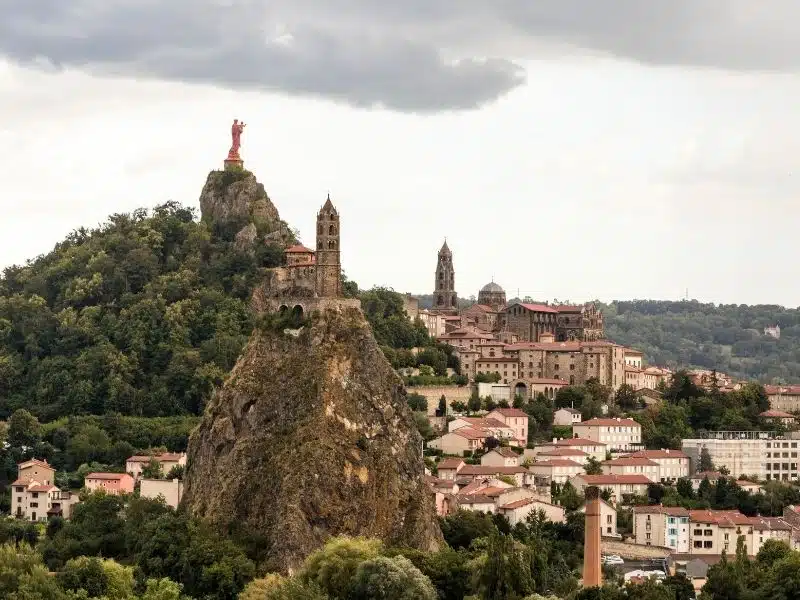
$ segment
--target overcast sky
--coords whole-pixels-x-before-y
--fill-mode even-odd
[[[107,215],[175,200],[194,207],[208,170],[220,168],[230,143],[230,122],[235,116],[248,123],[241,146],[245,165],[262,181],[281,214],[311,245],[315,213],[329,191],[342,216],[344,269],[363,287],[382,285],[419,293],[431,292],[437,252],[445,236],[453,252],[458,295],[469,296],[493,278],[510,292],[546,299],[676,299],[685,296],[713,302],[800,304],[800,281],[793,276],[800,218],[800,37],[798,0],[605,0],[402,0],[171,0],[0,0],[0,265],[18,263],[48,250],[73,228],[101,223]]]

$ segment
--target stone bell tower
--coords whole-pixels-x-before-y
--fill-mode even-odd
[[[435,278],[435,284],[433,296],[433,308],[441,312],[452,313],[457,313],[457,296],[454,284],[454,273],[452,252],[450,250],[445,239],[444,244],[439,251],[438,256]]]
[[[316,295],[320,297],[341,297],[340,240],[340,227],[339,216],[329,196],[317,215],[317,241],[315,257]]]

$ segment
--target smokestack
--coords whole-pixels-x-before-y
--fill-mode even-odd
[[[601,557],[601,516],[600,493],[599,488],[595,486],[588,486],[585,490],[586,503],[583,584],[584,588],[602,586]]]

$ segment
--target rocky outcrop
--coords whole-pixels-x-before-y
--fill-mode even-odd
[[[203,188],[199,199],[202,220],[232,229],[237,248],[244,249],[251,247],[260,238],[264,241],[272,241],[285,244],[292,243],[294,237],[284,222],[280,220],[279,213],[266,192],[263,185],[258,182],[254,174],[245,170],[228,170],[224,171],[211,171]]]
[[[382,354],[360,309],[352,304],[332,302],[306,319],[301,329],[285,329],[284,315],[265,316],[221,390],[217,391],[189,442],[184,502],[192,513],[227,529],[239,527],[266,540],[269,568],[287,572],[298,566],[307,555],[322,545],[330,536],[344,534],[377,537],[389,543],[433,550],[442,542],[432,502],[423,479],[422,443],[405,400],[403,384]]]

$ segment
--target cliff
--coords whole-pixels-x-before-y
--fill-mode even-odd
[[[406,402],[402,382],[384,358],[356,301],[331,301],[303,321],[299,329],[284,329],[295,316],[266,315],[251,339],[222,389],[212,398],[203,419],[190,438],[184,502],[194,514],[227,529],[238,527],[267,540],[268,567],[285,572],[291,570],[330,536],[344,534],[378,537],[387,543],[434,550],[442,539],[423,477],[422,444]]]
[[[260,237],[265,241],[276,241],[285,245],[294,242],[294,237],[284,222],[280,220],[278,212],[261,183],[258,182],[254,174],[245,170],[231,170],[227,171],[210,171],[199,199],[202,220],[231,231],[239,248],[250,248]]]

